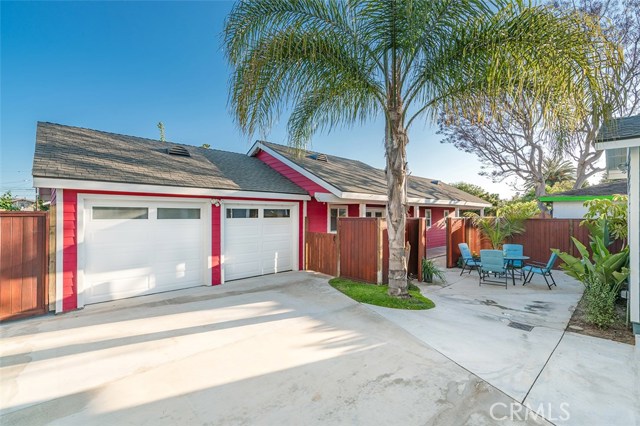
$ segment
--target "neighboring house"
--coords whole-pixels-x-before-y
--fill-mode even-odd
[[[582,219],[587,212],[588,208],[584,206],[584,202],[595,199],[610,199],[616,194],[627,194],[627,180],[616,180],[618,181],[609,182],[578,189],[557,193],[547,195],[539,198],[542,202],[552,202],[552,214],[553,218]]]
[[[214,285],[242,278],[303,268],[305,218],[311,231],[330,232],[339,216],[384,216],[385,196],[384,172],[354,161],[327,156],[327,161],[293,156],[287,147],[260,142],[255,144],[248,155],[47,123],[38,123],[33,169],[34,185],[43,201],[51,203],[51,221],[55,228],[56,256],[55,297],[56,312],[70,311],[88,304],[200,285]],[[447,209],[452,215],[458,207],[481,209],[489,204],[442,183],[411,177],[409,184],[410,215],[424,217],[431,208],[431,223],[434,230]]]
[[[250,149],[249,154],[260,159],[305,189],[312,198],[307,204],[308,230],[312,232],[335,232],[337,228],[337,217],[382,217],[386,215],[387,188],[384,170],[378,169],[359,161],[315,152],[296,150],[286,146],[260,141]],[[444,246],[446,242],[445,218],[449,215],[458,216],[460,207],[466,210],[476,209],[481,211],[492,204],[440,181],[409,175],[407,193],[409,207],[408,217],[426,217],[427,227],[427,248]]]
[[[24,199],[20,198],[22,199],[14,199],[13,201],[13,205],[21,211],[34,211],[36,208],[36,204],[33,200]]]
[[[626,169],[628,182],[629,206],[628,217],[629,229],[628,242],[630,250],[630,277],[629,281],[630,297],[630,317],[635,334],[640,335],[640,115],[631,117],[616,119],[605,124],[599,131],[599,140],[595,147],[600,150],[623,149],[627,151],[627,159],[622,165],[621,169]]]

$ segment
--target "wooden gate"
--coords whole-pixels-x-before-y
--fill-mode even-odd
[[[0,212],[0,321],[44,314],[47,310],[48,218],[48,214],[44,212]]]
[[[339,218],[338,223],[338,230],[337,234],[306,232],[305,252],[306,250],[305,265],[306,269],[359,281],[374,283],[387,283],[389,266],[388,234],[386,220],[379,218]],[[408,273],[422,279],[421,262],[422,258],[426,256],[426,223],[424,218],[411,218],[406,221],[405,239],[411,246],[410,255],[408,261]]]

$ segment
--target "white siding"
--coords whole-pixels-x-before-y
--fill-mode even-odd
[[[564,219],[582,219],[584,215],[589,210],[583,205],[584,201],[553,201],[553,218]]]

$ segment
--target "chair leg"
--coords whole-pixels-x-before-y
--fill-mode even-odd
[[[551,273],[551,271],[548,272],[550,278],[551,278],[553,285],[557,287],[557,285]],[[549,286],[549,289],[551,289],[551,286]]]
[[[548,280],[546,276],[547,275],[543,273],[542,275],[545,280],[545,281],[549,288],[550,288],[550,285]]]
[[[460,275],[461,276],[464,272],[466,263],[463,259],[463,264],[462,269]]]

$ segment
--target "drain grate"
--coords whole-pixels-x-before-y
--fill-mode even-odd
[[[516,322],[514,322],[510,321],[508,325],[510,327],[521,330],[529,332],[533,330],[534,327],[532,326]]]

